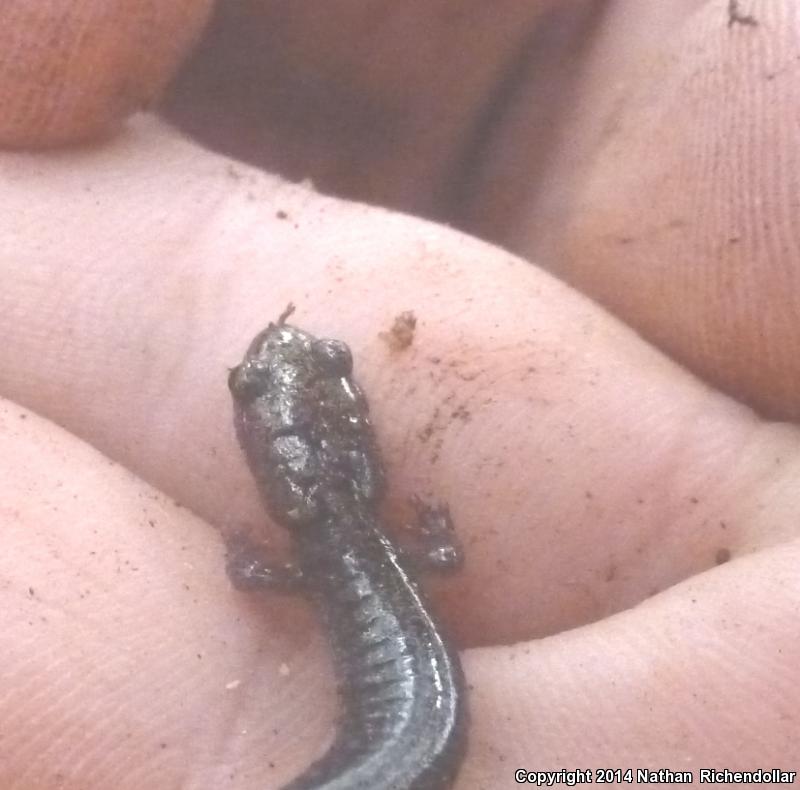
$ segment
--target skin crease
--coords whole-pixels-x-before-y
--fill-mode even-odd
[[[0,247],[4,288],[0,294],[0,383],[8,400],[0,412],[3,516],[0,586],[5,614],[0,675],[0,786],[7,788],[272,788],[296,774],[323,748],[335,710],[329,670],[313,615],[301,600],[236,594],[225,579],[219,531],[249,524],[280,543],[280,533],[267,524],[233,435],[225,379],[252,336],[293,299],[303,328],[348,341],[384,449],[396,512],[414,491],[448,500],[469,557],[460,577],[426,583],[447,626],[458,637],[471,690],[470,750],[457,787],[510,786],[515,767],[796,768],[798,562],[798,435],[793,425],[770,423],[690,375],[588,299],[523,260],[440,225],[331,198],[208,152],[151,119],[137,118],[111,141],[71,151],[0,155]],[[619,43],[618,72],[629,67],[624,54],[672,32],[642,19],[603,30],[605,47]],[[736,322],[734,339],[746,357],[766,335],[772,349],[791,343],[789,324]],[[517,226],[569,225],[565,207],[521,198]],[[378,335],[408,308],[419,318],[412,348],[394,353]],[[704,308],[722,320],[727,292],[698,257],[696,279],[707,295]],[[524,160],[531,144],[499,130],[495,161]],[[761,219],[788,230],[792,196],[779,189]],[[562,156],[549,164],[547,183],[579,183],[580,166]],[[662,299],[681,301],[687,272],[662,277]],[[788,294],[794,277],[788,262],[770,269],[770,287]],[[757,382],[764,399],[789,398],[778,379],[765,374]],[[696,3],[698,9],[726,29],[725,3]],[[692,333],[692,323],[673,313],[672,339]],[[684,2],[673,9],[679,22],[692,12]],[[590,127],[599,110],[584,97]],[[602,259],[611,279],[625,271]],[[681,175],[714,180],[714,171]]]

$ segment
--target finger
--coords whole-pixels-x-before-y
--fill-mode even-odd
[[[333,722],[334,702],[321,644],[292,639],[289,624],[308,619],[303,608],[284,598],[280,610],[255,604],[250,618],[219,572],[222,549],[213,531],[90,448],[16,406],[5,404],[0,417],[0,450],[15,461],[2,478],[3,544],[0,560],[5,626],[0,637],[4,660],[0,674],[6,730],[0,776],[4,787],[128,788],[196,782],[209,785],[234,776],[242,787],[274,786],[293,775],[322,749]],[[602,623],[533,644],[474,652],[466,657],[472,704],[471,751],[460,781],[467,788],[521,766],[553,771],[566,766],[617,765],[688,768],[718,764],[735,770],[782,763],[794,744],[796,642],[793,626],[800,590],[796,584],[797,544],[738,560],[668,591],[651,602]]]
[[[752,0],[746,3],[709,2],[645,55],[625,49],[629,15],[638,16],[633,5],[622,11],[597,62],[604,79],[594,79],[582,110],[596,134],[584,151],[582,178],[569,202],[563,234],[552,258],[561,273],[705,379],[776,419],[800,419],[800,338],[796,212],[799,196],[796,174],[800,160],[800,139],[795,132],[799,91],[795,74],[800,27],[796,3]],[[535,250],[535,229],[528,228],[518,249]],[[612,58],[616,43],[630,56]],[[564,165],[576,161],[565,149]],[[749,15],[756,24],[740,21]],[[567,128],[563,139],[573,140]]]
[[[262,524],[265,520],[231,430],[226,368],[237,362],[251,337],[293,300],[298,306],[296,321],[315,333],[342,338],[353,345],[357,374],[370,398],[396,501],[418,492],[448,502],[468,555],[465,573],[440,585],[461,635],[474,641],[508,641],[561,629],[619,610],[729,555],[751,550],[795,533],[796,436],[790,428],[767,426],[689,378],[595,306],[540,271],[465,237],[401,217],[317,196],[204,152],[158,127],[147,125],[96,154],[9,159],[2,217],[16,216],[15,233],[5,232],[5,285],[0,373],[7,395],[64,425],[213,522]],[[418,317],[411,345],[398,351],[383,338],[396,315],[412,308]]]
[[[776,768],[798,771],[795,712],[800,701],[795,672],[800,653],[796,625],[800,594],[796,571],[800,547],[796,542],[730,563],[682,583],[642,605],[599,623],[537,642],[471,652],[466,661],[472,688],[473,725],[470,756],[462,775],[463,787],[510,784],[515,769],[546,770],[599,768],[632,769],[635,784],[637,768],[692,771],[696,783],[702,768],[745,770]]]
[[[212,0],[184,0],[168,3],[133,0],[85,0],[79,3],[56,0],[7,0],[0,9],[0,121],[0,146],[27,148],[72,143],[105,134],[117,128],[129,114],[151,104],[156,100],[204,26]]]
[[[309,620],[299,603],[286,600],[273,619],[267,610],[252,618],[244,616],[248,604],[233,593],[222,572],[224,550],[214,530],[73,436],[5,401],[0,408],[0,451],[8,463],[1,477],[0,588],[4,618],[0,636],[0,697],[4,725],[0,785],[5,788],[121,788],[196,786],[221,786],[255,746],[237,737],[246,728],[262,751],[277,740],[271,730],[281,719],[270,713],[281,663],[290,649],[296,650],[282,618]]]

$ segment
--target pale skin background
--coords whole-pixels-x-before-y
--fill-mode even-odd
[[[151,115],[125,116],[169,81],[203,26],[207,5],[187,2],[159,15],[149,3],[18,3],[4,11],[0,89],[7,107],[0,164],[0,313],[1,457],[0,783],[3,788],[273,788],[302,770],[329,738],[335,701],[324,648],[313,614],[300,599],[236,594],[224,576],[222,531],[246,525],[260,530],[280,553],[281,535],[264,517],[231,431],[226,376],[252,335],[293,300],[303,327],[350,342],[387,457],[393,513],[415,492],[449,501],[469,558],[461,576],[426,584],[449,629],[463,646],[473,720],[459,788],[511,787],[515,768],[797,768],[800,587],[798,538],[800,373],[797,271],[799,18],[798,3],[776,0],[740,4],[759,24],[730,24],[727,2],[516,3],[348,4],[250,2],[247,19],[214,26],[164,101],[169,119],[253,167],[212,152]],[[400,311],[412,309],[420,320],[412,348],[397,354],[379,337]],[[240,58],[263,93],[235,72],[238,45],[263,36],[264,62]],[[319,189],[377,204],[370,207],[284,180],[312,176]],[[215,96],[222,63],[235,77]],[[55,51],[56,64],[27,66]]]

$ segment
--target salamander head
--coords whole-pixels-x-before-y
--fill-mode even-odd
[[[342,341],[318,338],[298,328],[287,324],[273,323],[255,337],[245,355],[243,362],[231,370],[228,381],[230,391],[237,403],[244,404],[261,396],[278,396],[282,393],[287,396],[302,397],[299,389],[313,386],[322,379],[348,377],[352,371],[352,357],[349,347]]]
[[[230,372],[229,385],[234,401],[234,421],[240,443],[244,450],[262,496],[274,518],[288,528],[311,523],[326,512],[334,501],[343,499],[355,503],[376,500],[381,494],[383,476],[366,400],[352,377],[352,357],[348,346],[342,341],[318,338],[298,328],[281,322],[270,325],[254,338],[241,364]]]

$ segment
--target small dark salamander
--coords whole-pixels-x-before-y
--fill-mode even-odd
[[[266,562],[247,542],[233,543],[229,550],[228,573],[237,588],[273,587],[306,590],[319,608],[330,641],[339,686],[340,715],[332,748],[283,790],[436,790],[451,787],[466,746],[467,717],[464,684],[458,654],[446,643],[414,579],[405,556],[384,533],[377,512],[385,489],[382,465],[365,398],[351,377],[352,359],[348,346],[341,341],[320,339],[284,322],[291,308],[254,338],[241,364],[232,370],[228,383],[234,399],[236,432],[268,511],[293,537],[296,562],[277,567]],[[425,545],[418,547],[428,564],[445,568],[459,564],[460,558],[446,508],[428,508],[417,502]]]

